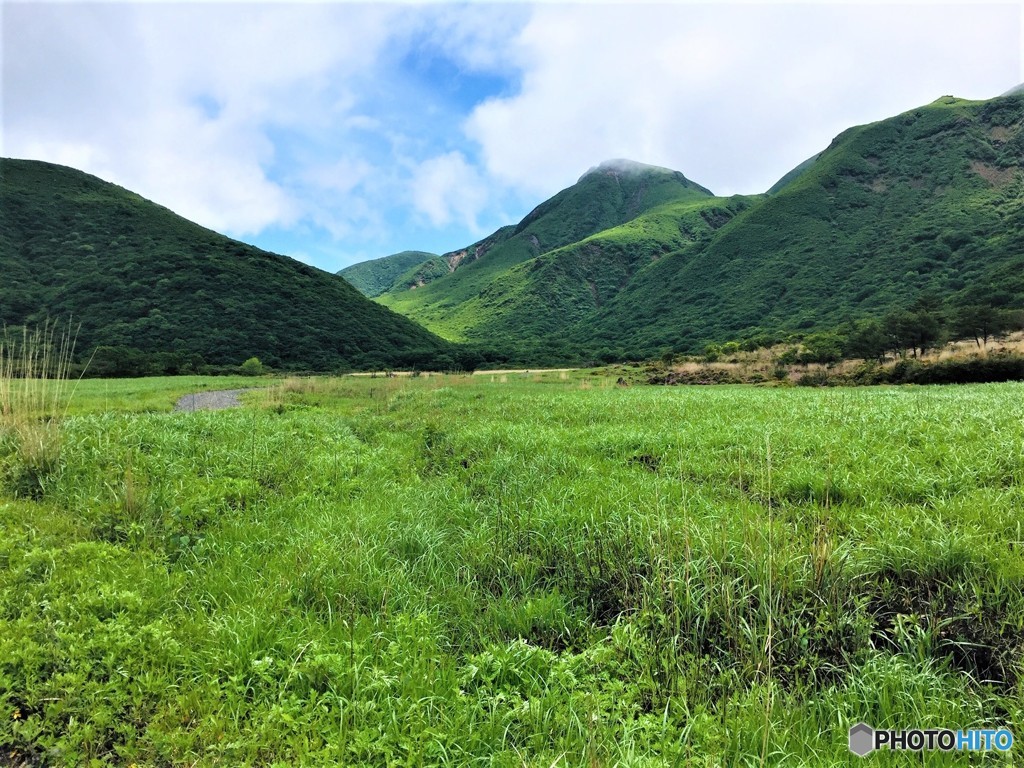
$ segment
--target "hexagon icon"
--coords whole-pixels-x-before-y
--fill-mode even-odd
[[[849,729],[849,750],[856,755],[863,757],[870,753],[874,748],[874,729],[865,723],[861,722],[856,724]]]

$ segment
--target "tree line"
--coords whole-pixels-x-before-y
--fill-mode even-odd
[[[741,341],[707,345],[704,354],[705,359],[712,362],[740,351],[752,351],[782,343],[798,342],[779,356],[778,362],[783,365],[802,364],[832,364],[844,359],[883,360],[887,358],[917,358],[951,340],[973,340],[979,349],[1009,332],[1024,328],[1024,311],[1011,306],[1009,297],[996,292],[983,294],[979,291],[972,291],[954,303],[947,304],[933,294],[922,294],[908,307],[893,310],[881,317],[847,321],[837,329],[796,336],[760,335]]]

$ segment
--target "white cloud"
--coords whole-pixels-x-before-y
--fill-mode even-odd
[[[481,103],[466,122],[466,133],[479,144],[488,172],[507,183],[543,196],[571,183],[585,169],[605,158],[624,157],[673,167],[720,193],[758,192],[852,124],[883,118],[950,93],[976,98],[996,96],[1016,78],[1021,64],[1019,5],[973,5],[857,6],[674,4],[540,5],[514,43],[525,68],[521,93]]]
[[[426,243],[430,250],[459,247],[478,235],[478,223],[510,222],[605,158],[624,157],[673,167],[720,193],[761,191],[851,124],[887,117],[950,92],[978,99],[1000,93],[1021,80],[1022,15],[1019,4],[816,5],[685,3],[457,4],[443,3],[14,3],[3,6],[3,154],[69,164],[130,188],[200,223],[236,236],[267,235],[278,248],[317,254],[385,253]],[[492,86],[519,90],[475,105],[468,102]],[[426,82],[427,73],[453,82]]]
[[[521,50],[514,42],[514,31],[523,26],[530,16],[531,6],[526,3],[490,3],[466,4],[434,3],[425,6],[419,23],[408,31],[418,39],[428,41],[467,68],[476,71],[517,71],[525,62],[517,58]]]
[[[450,152],[422,162],[414,171],[411,186],[413,203],[416,210],[427,216],[432,225],[440,227],[456,221],[473,231],[477,230],[477,217],[488,202],[488,190],[486,184],[477,171],[460,152]]]
[[[343,194],[350,194],[358,186],[369,179],[375,171],[374,167],[363,159],[357,158],[345,157],[329,164],[311,164],[309,168],[302,170],[303,179],[318,190],[332,191]]]
[[[392,32],[395,9],[364,6],[339,10],[326,5],[217,5],[60,4],[7,6],[4,30],[4,150],[6,154],[65,162],[141,193],[208,227],[240,235],[256,233],[270,226],[289,226],[305,213],[304,202],[267,172],[276,159],[275,131],[328,132],[353,104],[348,81],[366,71]]]
[[[343,157],[333,162],[306,161],[288,184],[302,195],[304,215],[308,221],[325,230],[337,241],[358,233],[366,236],[381,234],[384,228],[383,216],[377,201],[387,194],[385,187],[393,187],[387,173],[358,157]]]

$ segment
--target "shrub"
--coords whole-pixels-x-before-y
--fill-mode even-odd
[[[819,387],[832,385],[827,371],[823,370],[814,370],[806,373],[799,377],[796,382],[798,386],[804,386]]]
[[[240,366],[239,371],[242,375],[251,376],[259,376],[264,374],[265,370],[261,361],[256,357],[252,357],[248,359]]]
[[[915,368],[908,372],[906,382],[920,384],[953,384],[998,382],[1024,380],[1024,357],[1013,355],[996,355],[985,358],[950,359]]]

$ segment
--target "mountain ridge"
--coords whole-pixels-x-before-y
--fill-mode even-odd
[[[915,298],[930,291],[950,301],[982,285],[1018,305],[1024,302],[1024,172],[1024,99],[1004,98],[975,102],[945,96],[932,104],[841,133],[810,167],[737,220],[726,226],[689,266],[654,265],[616,299],[616,306],[605,307],[569,335],[577,341],[697,351],[706,343],[752,336],[761,331],[795,332],[836,326],[850,318],[876,316],[910,304]],[[635,327],[623,334],[627,322]]]
[[[82,344],[201,356],[206,362],[230,365],[255,355],[274,366],[326,370],[344,367],[428,366],[460,355],[451,342],[469,342],[482,359],[544,362],[634,358],[670,352],[699,352],[708,344],[829,330],[905,308],[922,297],[951,306],[967,301],[1011,308],[1024,307],[1024,95],[1018,87],[1005,96],[979,102],[944,96],[924,106],[840,133],[825,150],[789,171],[767,194],[721,198],[677,171],[621,159],[601,162],[523,217],[468,246],[441,255],[408,251],[344,269],[366,292],[383,291],[371,303],[344,278],[224,237],[136,194],[74,169],[35,161],[0,159],[0,322],[13,326],[70,314],[83,319]]]
[[[445,256],[458,256],[458,262],[450,273],[406,290],[382,294],[376,300],[415,319],[443,337],[459,342],[473,337],[474,315],[480,308],[477,299],[500,274],[549,251],[578,242],[594,234],[625,223],[660,205],[676,201],[709,199],[711,192],[678,172],[658,167],[632,163],[628,169],[602,164],[583,174],[578,182],[539,204],[518,223],[500,229],[487,238]]]

